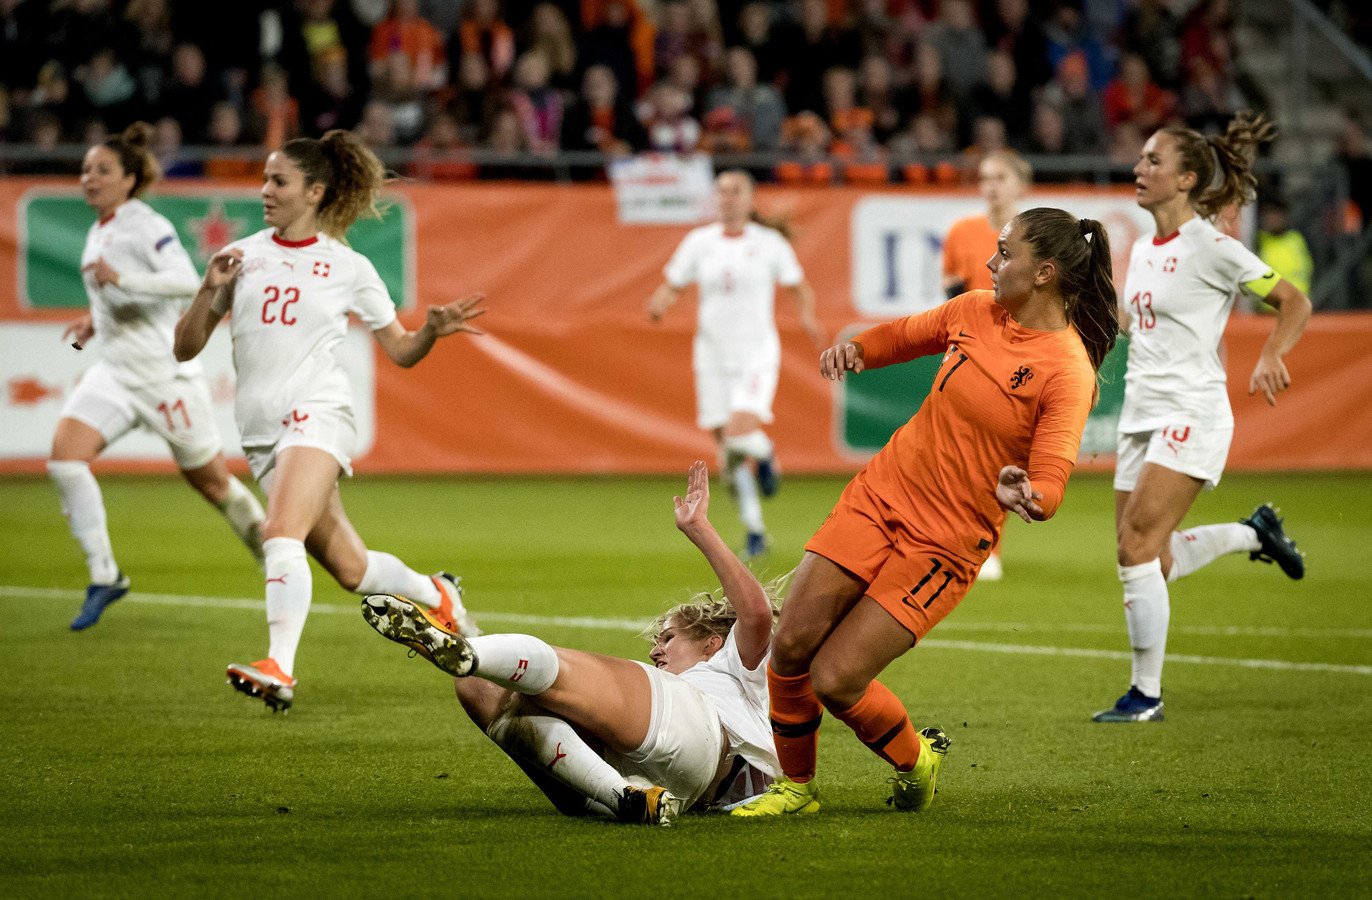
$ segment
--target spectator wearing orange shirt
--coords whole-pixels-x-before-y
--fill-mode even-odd
[[[369,48],[369,58],[374,77],[380,77],[388,59],[393,54],[402,52],[409,60],[413,80],[416,86],[424,90],[437,89],[446,79],[446,54],[442,37],[436,28],[419,14],[418,0],[394,0],[389,17],[375,26],[372,31]]]
[[[464,15],[457,32],[458,44],[461,55],[477,55],[485,60],[492,81],[502,84],[515,59],[515,43],[512,31],[501,15],[499,0],[473,0]]]

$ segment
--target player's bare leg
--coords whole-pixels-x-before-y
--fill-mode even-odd
[[[748,534],[744,555],[748,559],[765,553],[768,543],[761,505],[761,496],[771,496],[776,492],[779,475],[775,462],[772,443],[763,430],[760,417],[750,412],[735,410],[719,433],[724,457],[738,501],[740,517]]]
[[[208,463],[193,469],[182,469],[181,474],[208,502],[219,510],[241,542],[248,548],[261,567],[266,566],[262,545],[262,525],[266,514],[253,492],[229,472],[224,456],[220,452]]]
[[[51,479],[60,496],[62,510],[73,536],[81,547],[87,561],[89,584],[82,607],[71,624],[72,630],[83,630],[97,623],[105,608],[125,595],[129,588],[129,579],[120,570],[115,560],[108,532],[106,512],[100,487],[90,470],[90,465],[106,447],[105,438],[98,430],[75,418],[63,416],[58,423],[47,468]]]

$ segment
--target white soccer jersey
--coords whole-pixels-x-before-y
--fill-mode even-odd
[[[97,286],[93,272],[83,271],[83,280],[89,300],[100,355],[118,381],[131,387],[168,380],[179,374],[194,375],[201,371],[196,363],[177,363],[173,351],[175,326],[187,300],[195,294],[201,280],[170,222],[142,201],[133,198],[120,205],[111,216],[90,226],[80,263],[83,269],[102,258],[119,274],[119,285]]]
[[[796,286],[805,278],[790,243],[775,229],[749,222],[740,236],[726,236],[721,222],[699,227],[688,233],[665,268],[667,283],[679,289],[696,282],[700,292],[695,348],[700,363],[702,343],[715,349],[712,360],[722,355],[732,364],[744,366],[765,362],[780,362],[780,344],[775,324],[774,306],[776,285]]]
[[[235,412],[244,447],[274,445],[284,430],[283,417],[304,406],[351,410],[352,399],[347,375],[335,355],[346,334],[349,312],[354,313],[372,331],[389,325],[397,317],[394,306],[371,261],[340,242],[322,234],[301,242],[282,241],[268,228],[228,246],[243,250],[240,274],[234,284],[231,300],[231,332],[237,381]]]
[[[766,676],[766,656],[752,671],[744,667],[732,629],[723,646],[711,659],[697,664],[681,674],[680,678],[698,689],[713,701],[730,743],[728,762],[734,768],[730,782],[722,787],[719,805],[728,806],[758,795],[782,773],[775,750],[769,719],[769,697]]]
[[[1130,318],[1125,400],[1118,428],[1121,433],[1138,433],[1185,422],[1232,423],[1224,367],[1217,352],[1236,292],[1247,283],[1266,276],[1271,269],[1243,245],[1198,217],[1188,220],[1170,238],[1142,237],[1133,245],[1123,298]]]

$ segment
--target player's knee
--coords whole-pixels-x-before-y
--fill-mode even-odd
[[[1155,537],[1148,531],[1134,526],[1127,522],[1122,524],[1117,537],[1117,560],[1120,566],[1138,565],[1158,557],[1162,549]]]
[[[780,630],[774,635],[769,665],[773,672],[784,677],[794,677],[806,672],[813,654],[812,643],[806,636],[787,631]]]
[[[811,667],[810,673],[812,690],[823,705],[831,711],[839,711],[848,709],[861,699],[866,685],[852,673],[839,667],[827,665],[821,662]]]

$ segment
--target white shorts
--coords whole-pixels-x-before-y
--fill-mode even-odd
[[[779,366],[772,363],[744,368],[715,369],[699,367],[695,368],[695,385],[697,404],[697,424],[701,429],[710,430],[723,427],[735,412],[755,414],[764,424],[773,422],[772,406],[778,383]]]
[[[1233,433],[1233,425],[1210,427],[1193,424],[1177,424],[1146,432],[1118,434],[1114,488],[1118,491],[1133,491],[1145,463],[1152,463],[1204,481],[1206,489],[1213,489],[1221,480]]]
[[[352,476],[351,455],[356,439],[356,428],[352,412],[349,408],[330,406],[295,408],[283,421],[284,431],[274,445],[244,446],[244,452],[253,475],[265,491],[269,489],[268,479],[275,466],[278,454],[289,447],[299,446],[320,449],[334,457],[345,476]]]
[[[647,737],[637,750],[627,755],[606,751],[605,760],[636,786],[645,787],[653,785],[665,788],[683,803],[683,810],[690,809],[705,793],[717,776],[726,746],[723,728],[713,702],[698,689],[674,675],[640,662],[649,677],[652,695],[651,719]]]
[[[61,417],[79,420],[100,432],[108,445],[137,427],[145,427],[166,440],[179,469],[190,470],[207,465],[223,448],[214,418],[209,387],[203,376],[177,375],[168,380],[131,387],[120,382],[106,363],[98,362],[84,373],[62,408]]]

